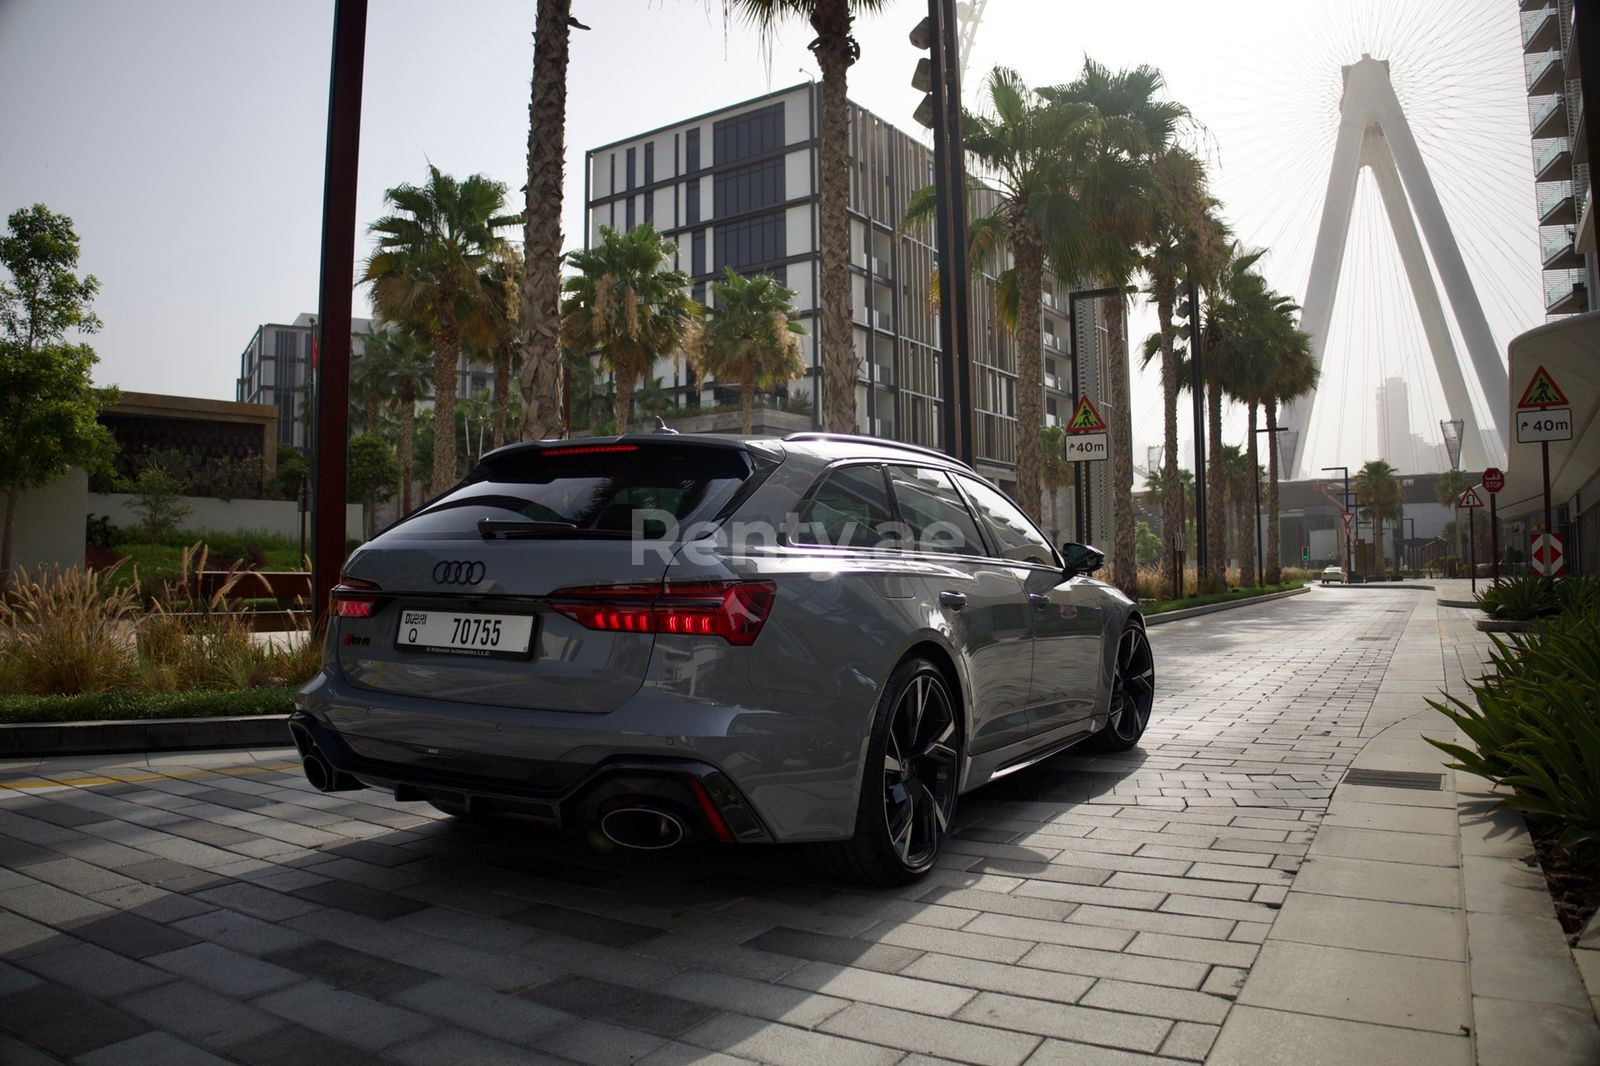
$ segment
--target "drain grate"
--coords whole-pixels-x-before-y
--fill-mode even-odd
[[[1442,790],[1443,774],[1369,769],[1349,769],[1343,779],[1346,784],[1363,786],[1412,789],[1437,791]]]

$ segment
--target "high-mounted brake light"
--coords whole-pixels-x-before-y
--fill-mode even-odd
[[[718,637],[740,647],[753,643],[770,613],[775,597],[775,584],[767,581],[674,584],[664,587],[632,585],[587,586],[562,589],[553,594],[553,609],[590,629],[602,631],[673,634]]]
[[[341,576],[340,583],[331,590],[332,609],[335,617],[364,619],[374,617],[380,602],[380,598],[369,594],[381,591],[381,586],[371,581]]]
[[[546,458],[582,455],[633,452],[638,450],[638,446],[633,444],[609,444],[607,445],[592,445],[566,446],[542,450],[540,454]]]

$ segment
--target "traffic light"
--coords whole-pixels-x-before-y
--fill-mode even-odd
[[[933,129],[935,122],[935,106],[932,93],[934,86],[931,56],[919,59],[910,85],[925,95],[914,113],[914,120],[926,128]],[[917,49],[930,52],[934,42],[932,19],[925,16],[909,34],[910,43]]]

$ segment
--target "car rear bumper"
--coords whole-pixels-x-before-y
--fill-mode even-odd
[[[611,715],[582,715],[423,700],[355,688],[324,673],[302,690],[289,729],[303,759],[323,759],[332,789],[370,787],[391,792],[400,800],[429,800],[471,811],[521,813],[561,827],[597,825],[609,811],[631,803],[664,808],[683,821],[691,836],[740,842],[824,840],[847,838],[853,830],[860,777],[859,742],[804,733],[798,716],[694,702],[646,689]]]

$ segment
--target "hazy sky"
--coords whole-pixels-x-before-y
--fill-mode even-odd
[[[102,280],[99,381],[138,390],[233,398],[239,355],[257,325],[315,309],[332,6],[331,0],[0,0],[0,212],[38,201],[73,217],[83,243],[83,268]],[[1065,0],[989,0],[971,59],[966,100],[977,105],[979,74],[1003,61],[1035,85],[1072,78],[1086,53],[1112,66],[1154,63],[1206,128],[1200,137],[1227,213],[1246,244],[1271,246],[1265,269],[1276,287],[1302,299],[1337,117],[1339,66],[1368,50],[1395,63],[1394,79],[1458,235],[1498,344],[1542,319],[1525,97],[1514,0],[1212,0],[1148,0],[1107,5]],[[426,160],[458,175],[481,171],[517,190],[524,180],[534,0],[372,0],[368,33],[358,212],[362,229],[380,214],[385,187],[421,180]],[[723,23],[720,0],[574,0],[575,14],[594,29],[572,35],[565,228],[569,244],[580,240],[583,150],[815,76],[807,27],[791,26],[766,57],[748,29]],[[1375,452],[1374,386],[1387,373],[1411,378],[1413,428],[1433,439],[1446,412],[1387,230],[1364,181],[1329,345],[1330,371],[1311,445],[1324,462],[1357,465]],[[909,130],[918,95],[907,85],[916,56],[905,34],[927,9],[919,0],[901,0],[858,26],[864,57],[851,71],[851,98]],[[1159,396],[1150,376],[1135,381],[1135,464],[1160,437]],[[1154,322],[1141,312],[1134,319],[1134,347]]]

